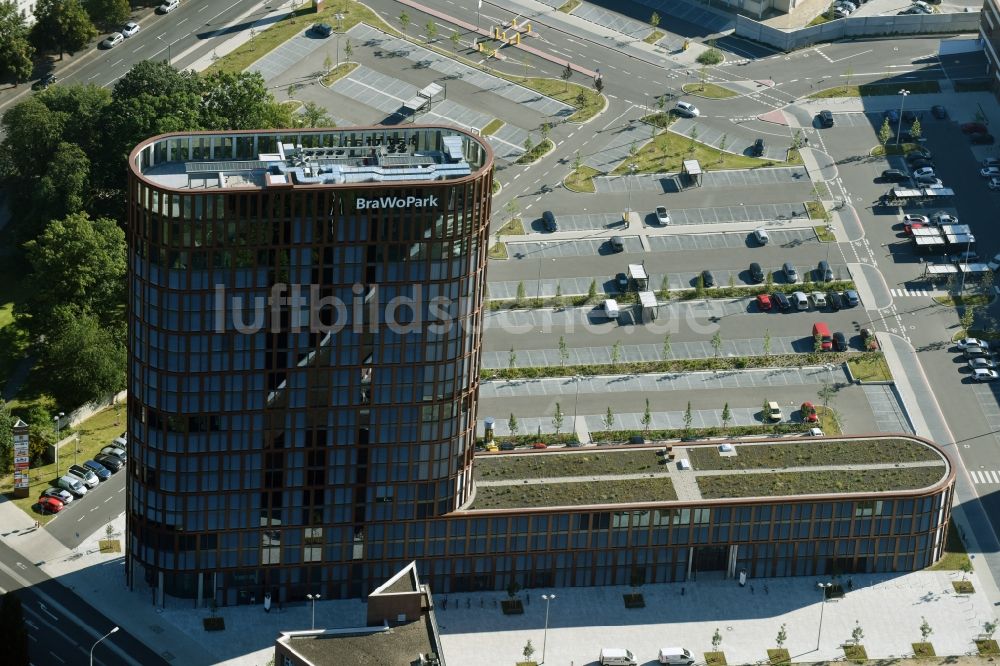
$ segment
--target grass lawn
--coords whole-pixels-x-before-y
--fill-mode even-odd
[[[936,571],[958,571],[962,570],[964,566],[971,566],[971,561],[966,551],[954,522],[949,522],[944,555],[938,562],[927,568],[927,570]]]
[[[74,456],[74,444],[67,444],[61,449],[59,467],[61,474],[75,461],[81,463],[91,458],[124,431],[125,408],[123,404],[116,415],[116,408],[109,408],[95,415],[78,426],[76,431],[79,435],[79,452]],[[10,490],[5,490],[5,496],[26,513],[44,524],[53,517],[39,514],[32,510],[41,492],[56,480],[56,465],[54,463],[31,468],[31,478],[28,498],[14,499]],[[8,475],[0,479],[0,487],[11,488],[13,484],[13,475]],[[124,473],[123,469],[117,473]]]
[[[892,376],[884,357],[881,353],[873,352],[856,355],[849,358],[847,362],[855,379],[866,381],[892,381]]]
[[[502,188],[502,186],[499,181],[494,178],[493,182],[492,183],[492,195],[496,195]]]
[[[790,664],[790,656],[788,650],[783,648],[776,649],[767,649],[769,663],[773,666],[781,666]]]
[[[502,242],[497,242],[488,250],[488,259],[504,260],[508,259],[508,254],[506,244]]]
[[[611,174],[622,175],[629,172],[628,164],[634,163],[638,165],[638,173],[680,172],[684,159],[698,159],[704,170],[727,169],[744,169],[771,166],[781,163],[723,152],[685,136],[668,130],[656,136],[654,140],[648,143],[640,149],[634,158],[626,159],[613,170]]]
[[[677,496],[669,479],[665,478],[645,479],[604,480],[598,484],[587,481],[577,482],[495,486],[478,485],[471,509],[495,509],[554,506],[573,506],[593,504],[615,504],[639,502],[655,502],[676,500]]]
[[[974,594],[975,590],[971,581],[965,580],[959,581],[952,581],[952,586],[956,594]]]
[[[581,4],[581,0],[569,0],[558,8],[559,11],[565,13],[571,13],[575,9]]]
[[[836,436],[842,434],[840,422],[832,408],[820,406],[816,406],[817,415],[819,419],[818,425],[823,432],[828,436]]]
[[[595,192],[594,176],[600,175],[601,172],[589,166],[581,165],[580,168],[575,170],[566,177],[563,182],[564,186],[571,191],[591,193]]]
[[[660,112],[642,117],[640,121],[654,125],[662,129],[667,129],[678,118],[672,112]]]
[[[122,552],[121,543],[118,539],[102,539],[98,541],[99,547],[101,553],[107,554],[118,553]]]
[[[939,296],[934,297],[934,301],[940,304],[948,306],[957,307],[973,306],[977,307],[989,304],[992,298],[984,294],[967,294],[969,295]]]
[[[484,136],[488,136],[493,134],[506,124],[505,122],[497,118],[493,118],[489,123],[480,130],[480,134]]]
[[[829,214],[822,203],[819,201],[809,201],[804,203],[810,219],[829,220]]]
[[[850,463],[859,465],[898,462],[913,462],[939,460],[939,456],[927,447],[914,441],[901,439],[880,439],[849,441],[820,441],[804,439],[787,443],[775,444],[736,444],[737,456],[722,457],[715,446],[693,447],[687,451],[694,470],[730,470],[776,468],[788,468]]]
[[[855,85],[844,85],[825,89],[811,93],[807,98],[816,99],[820,99],[842,97],[859,97],[860,93],[859,86]]]
[[[513,218],[503,225],[494,235],[524,235],[525,232],[521,218]]]
[[[353,62],[345,62],[332,69],[329,73],[322,77],[322,84],[325,86],[329,86],[338,80],[348,75],[356,69],[359,65],[359,63]]]
[[[706,662],[706,666],[727,666],[727,663],[724,652],[718,651],[720,652],[707,652],[703,653]]]
[[[554,143],[549,139],[545,139],[520,156],[516,161],[516,164],[532,164],[545,155],[554,150]]]
[[[566,119],[570,122],[583,122],[592,118],[604,109],[606,100],[602,95],[592,88],[567,81],[549,78],[510,76],[495,72],[490,72],[496,75],[522,85],[567,104],[576,107],[577,111]],[[578,97],[583,94],[583,104],[579,104]]]
[[[819,15],[809,22],[806,27],[823,24],[833,19],[828,18],[828,17],[826,12]]]
[[[836,238],[832,232],[828,230],[826,225],[813,227],[819,241],[822,242],[835,242]]]
[[[665,33],[661,31],[657,30],[653,30],[643,41],[649,44],[654,44],[664,37]]]
[[[703,498],[708,499],[837,493],[882,492],[926,488],[942,480],[946,467],[939,466],[891,469],[841,470],[798,472],[781,472],[744,475],[706,476],[697,477],[697,482]]]
[[[738,93],[722,86],[715,84],[706,82],[705,84],[699,83],[687,83],[682,86],[682,90],[687,93],[697,96],[713,99],[725,99],[738,96]]]
[[[475,479],[487,481],[575,476],[614,475],[653,472],[662,467],[654,450],[648,449],[637,451],[618,451],[551,453],[530,453],[523,455],[507,455],[475,458]]]
[[[299,109],[303,107],[303,103],[297,100],[286,100],[288,101],[281,102],[280,105],[288,110],[293,116]]]
[[[931,643],[927,642],[916,642],[911,644],[914,653],[914,657],[920,658],[925,657],[935,657],[936,653]]]
[[[843,648],[845,656],[848,660],[860,662],[867,661],[868,657],[865,649],[863,645],[844,645]]]

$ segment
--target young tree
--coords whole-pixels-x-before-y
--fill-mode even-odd
[[[983,633],[988,639],[992,639],[993,636],[998,626],[998,623],[995,619],[990,621],[985,621],[983,624]]]
[[[332,69],[333,65],[333,60],[327,52],[324,58],[323,65],[324,73],[329,74]]]
[[[653,11],[649,20],[649,23],[653,31],[656,31],[661,21],[661,17],[657,12]]]
[[[704,276],[699,273],[695,280],[695,294],[696,298],[700,299],[704,297],[705,293],[705,289]]]
[[[771,352],[772,342],[771,335],[769,329],[765,329],[763,339],[763,352],[765,356],[769,356]]]
[[[565,67],[561,74],[561,78],[565,81],[565,90],[568,91],[568,83],[572,75],[572,70],[571,66],[569,62],[567,62]]]
[[[576,104],[578,108],[582,108],[586,105],[587,101],[587,96],[585,92],[581,91],[577,95],[575,99]]]
[[[512,198],[506,202],[504,206],[504,210],[507,215],[508,222],[509,222],[518,217],[520,212],[519,204],[516,199]]]
[[[925,617],[922,617],[922,622],[920,626],[920,630],[922,641],[926,642],[929,637],[933,632],[932,628],[929,624]]]
[[[296,121],[296,126],[313,128],[320,127],[334,127],[336,123],[328,114],[325,108],[310,100],[304,103],[303,108]]]
[[[783,623],[780,628],[778,633],[775,639],[776,644],[779,649],[783,648],[784,643],[787,641],[787,636],[786,625]]]
[[[566,361],[568,361],[570,355],[568,349],[564,336],[560,336],[558,344],[560,360],[560,366],[565,366]]]
[[[689,131],[690,143],[688,149],[688,154],[693,153],[696,147],[698,136],[697,126],[692,126],[690,132]]]
[[[669,277],[665,273],[661,279],[660,288],[657,295],[660,300],[669,300],[670,296],[669,283]]]
[[[353,54],[353,47],[350,39],[347,39],[344,48],[345,57],[349,61]]]
[[[91,20],[97,25],[107,30],[115,29],[128,20],[131,10],[129,0],[85,0],[84,7]]]
[[[975,308],[970,305],[964,307],[960,320],[960,326],[965,330],[967,335],[974,323],[975,319]]]
[[[774,274],[772,270],[769,270],[766,275],[765,284],[769,291],[772,288],[774,283]]]
[[[0,35],[4,44],[0,51],[0,79],[9,77],[14,80],[15,86],[31,76],[35,51],[29,40],[29,30],[25,19],[20,15],[14,2],[5,1],[0,3]]]
[[[729,425],[731,424],[732,418],[732,414],[729,407],[728,402],[726,402],[722,411],[721,416],[722,426],[724,430],[728,430]]]
[[[526,298],[526,293],[525,286],[523,281],[519,281],[517,287],[516,296],[515,301],[516,305],[520,306]]]
[[[449,37],[449,38],[453,45],[453,47],[456,51],[460,48],[461,37],[459,32],[453,30]]]
[[[731,289],[735,287],[736,276],[734,272],[730,272],[728,279],[728,285]]]
[[[98,33],[80,0],[38,0],[35,10],[36,23],[30,29],[30,39],[37,50],[58,52],[61,60],[64,52],[72,54],[83,49]]]
[[[856,624],[852,632],[852,639],[855,645],[858,645],[864,637],[864,633],[859,621],[856,620]]]
[[[717,627],[711,639],[713,651],[717,651],[721,644],[722,640],[722,635]]]
[[[612,368],[616,368],[619,363],[621,359],[622,349],[622,344],[620,340],[617,340],[613,345],[610,352],[610,359]]]
[[[592,302],[597,296],[597,286],[596,279],[592,279],[588,289],[587,300]]]
[[[699,69],[699,73],[700,87],[702,91],[705,89],[708,74],[707,73],[707,65],[703,64]]]
[[[516,367],[517,361],[517,354],[513,346],[510,348],[508,362],[508,367],[512,369]]]
[[[822,401],[825,410],[828,406],[830,401],[836,392],[836,388],[828,382],[824,381],[820,389],[817,390],[817,395]]]
[[[555,405],[555,409],[553,414],[552,423],[556,435],[559,435],[564,423],[564,415],[558,402]]]
[[[610,435],[610,432],[614,424],[615,420],[614,415],[609,405],[607,409],[606,414],[602,418],[602,422],[605,428],[607,434]]]
[[[882,146],[885,146],[889,141],[892,135],[892,130],[888,118],[885,118],[881,127],[878,134],[879,141]]]
[[[429,43],[435,41],[438,31],[437,24],[433,20],[429,20],[425,25],[425,29],[427,33]]]
[[[407,30],[408,26],[411,21],[411,17],[404,11],[398,16],[398,20],[402,27],[402,31],[405,37]]]
[[[582,162],[579,150],[577,150],[575,154],[574,160],[572,164],[574,171],[578,171],[582,165]]]
[[[512,437],[516,437],[518,433],[519,427],[518,421],[514,414],[510,412],[510,416],[508,422],[508,426],[510,433]]]
[[[649,398],[646,398],[645,403],[645,407],[643,415],[641,419],[641,424],[643,425],[644,433],[648,434],[651,425],[652,419],[650,404]]]
[[[535,652],[535,648],[534,648],[530,639],[529,638],[522,651],[523,656],[526,661],[530,660],[530,659]]]
[[[530,134],[528,134],[525,139],[523,143],[524,148],[527,153],[531,153],[533,146],[534,148],[534,143]]]
[[[553,300],[553,307],[558,310],[562,309],[564,304],[564,300],[561,285],[561,281],[557,281],[555,293]]]
[[[920,122],[919,118],[915,118],[911,126],[910,133],[915,141],[920,139],[922,135],[922,126]]]
[[[691,404],[688,400],[686,409],[683,417],[685,429],[685,434],[690,435],[691,428],[693,421],[693,417]]]
[[[551,124],[547,122],[543,122],[540,127],[540,131],[541,137],[543,143],[549,140],[549,136],[551,131]]]
[[[721,331],[717,329],[713,336],[711,340],[711,344],[715,352],[715,356],[718,357],[720,354],[722,343]]]
[[[595,90],[600,94],[603,90],[604,85],[603,81],[603,77],[598,77],[594,79],[594,84]]]
[[[669,360],[671,353],[671,334],[665,332],[661,350],[662,360]]]
[[[814,353],[821,353],[823,350],[823,339],[821,334],[817,333],[814,336],[814,350],[813,348]]]

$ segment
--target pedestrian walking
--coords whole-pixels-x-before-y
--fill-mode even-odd
[[[753,583],[749,585],[751,593],[751,594],[755,594]]]
[[[769,594],[769,592],[768,585],[765,583],[763,588],[765,593],[765,594]]]
[[[854,579],[850,578],[848,580],[848,589],[849,591],[853,591],[853,580]]]

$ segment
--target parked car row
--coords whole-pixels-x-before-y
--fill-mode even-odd
[[[140,31],[140,25],[134,21],[128,21],[118,32],[114,32],[102,41],[99,46],[105,49],[111,49],[121,44],[125,39],[133,36]]]
[[[123,468],[127,460],[127,439],[123,436],[115,439],[110,445],[104,447],[99,454],[81,464],[73,464],[56,482],[56,486],[48,488],[41,493],[38,502],[38,510],[42,513],[58,513],[74,500],[82,497],[102,482],[110,479],[113,474]]]
[[[988,382],[996,380],[1000,375],[997,370],[997,365],[994,359],[992,350],[988,342],[977,338],[966,338],[959,341],[957,346],[962,352],[967,366],[972,372],[972,380],[979,382]]]
[[[774,310],[785,311],[807,311],[811,308],[816,310],[829,309],[833,311],[857,306],[860,302],[857,292],[853,290],[849,290],[842,292],[833,291],[823,292],[817,291],[810,294],[800,291],[796,291],[790,294],[779,292],[757,295],[755,301],[759,311],[770,311]]]

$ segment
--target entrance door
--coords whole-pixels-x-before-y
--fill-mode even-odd
[[[725,571],[727,562],[727,547],[723,546],[699,546],[695,548],[693,569],[700,572],[705,571]]]

